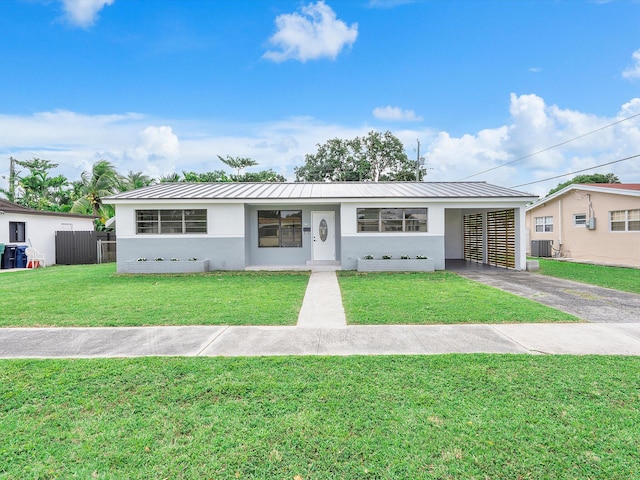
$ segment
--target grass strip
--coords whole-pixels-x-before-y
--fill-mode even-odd
[[[571,322],[580,321],[576,317],[538,303],[462,277],[449,272],[417,273],[361,273],[342,271],[338,276],[348,324],[442,324],[465,323],[519,323],[542,322]]]
[[[540,269],[540,273],[550,276],[567,279],[617,290],[640,294],[640,269],[607,266],[586,264],[555,260],[551,259],[535,259],[539,261]]]
[[[424,478],[429,479],[577,479],[639,478],[640,472],[640,387],[637,375],[640,359],[632,357],[488,355],[447,355],[394,357],[169,358],[57,360],[0,360],[0,478],[7,480],[70,478],[186,479],[201,478],[293,479],[298,480],[347,478],[370,479]]]
[[[309,272],[210,272],[203,274],[179,275],[119,275],[115,273],[115,264],[60,266],[0,274],[0,326],[141,326],[164,325],[295,325],[301,307],[309,276]]]

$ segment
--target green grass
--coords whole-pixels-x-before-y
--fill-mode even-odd
[[[640,357],[481,355],[446,355],[397,357],[175,358],[55,360],[0,360],[0,478],[6,480],[73,478],[93,479],[333,479],[627,479],[640,477],[640,400],[638,376]]]
[[[343,271],[338,276],[348,323],[353,324],[440,324],[465,323],[567,322],[580,321],[575,317],[521,297],[464,278],[450,272],[420,273],[359,273]]]
[[[617,290],[640,294],[640,269],[615,267],[585,264],[554,260],[550,259],[537,259],[540,265],[540,273],[547,275],[600,286]]]
[[[233,272],[186,275],[116,275],[115,264],[60,266],[0,274],[0,326],[132,326],[157,325],[295,325],[308,281],[309,273]]]

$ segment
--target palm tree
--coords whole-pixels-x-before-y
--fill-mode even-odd
[[[120,191],[128,191],[152,185],[156,183],[156,180],[152,178],[147,175],[144,175],[142,171],[134,172],[129,169],[128,175],[122,179],[122,182],[120,186]]]
[[[78,213],[87,213],[92,214],[97,217],[100,216],[100,211],[102,204],[102,198],[118,192],[122,179],[112,164],[105,160],[100,160],[94,164],[91,171],[82,172],[79,188],[81,195],[73,204],[71,211]]]
[[[176,183],[181,181],[181,179],[180,174],[176,173],[169,173],[171,174],[167,174],[160,176],[159,181],[161,183]]]

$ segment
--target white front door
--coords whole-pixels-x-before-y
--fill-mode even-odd
[[[321,212],[311,212],[312,220],[312,238],[313,242],[312,253],[314,261],[331,260],[335,260],[335,211],[323,211]]]

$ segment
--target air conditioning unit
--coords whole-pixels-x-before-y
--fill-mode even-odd
[[[531,240],[531,257],[552,257],[552,246],[553,240]]]
[[[588,230],[595,230],[596,228],[596,218],[594,217],[590,217],[586,222],[586,226]]]

